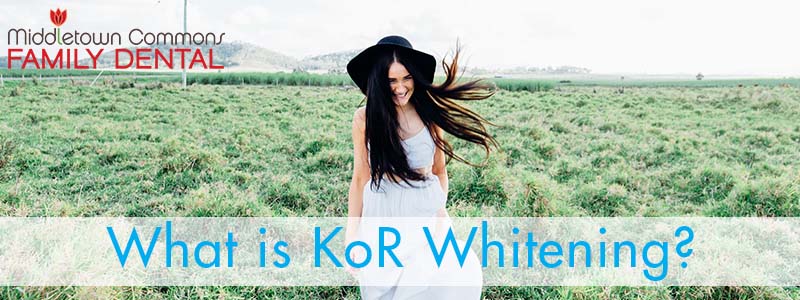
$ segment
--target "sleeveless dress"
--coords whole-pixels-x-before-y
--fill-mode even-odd
[[[410,268],[385,269],[381,268],[364,268],[359,273],[362,279],[361,292],[362,299],[455,299],[460,300],[479,299],[481,294],[482,270],[474,252],[470,250],[465,267],[460,267],[451,261],[448,268],[447,257],[441,268],[430,267],[423,271]],[[447,200],[436,175],[428,175],[424,180],[416,181],[409,180],[410,185],[403,181],[396,183],[387,179],[382,180],[379,189],[375,190],[369,181],[365,184],[363,195],[362,218],[400,218],[415,217],[422,218],[435,217],[439,209],[444,208]],[[402,142],[411,169],[427,168],[433,166],[433,158],[436,146],[428,128],[424,126],[420,132]],[[411,243],[416,248],[409,251],[401,251],[398,255],[403,264],[415,261],[420,265],[435,266],[429,247],[423,238]],[[463,286],[408,286],[402,282],[435,282],[444,276],[461,279],[447,282],[471,282],[475,285]],[[391,282],[392,286],[364,286],[364,276],[374,276],[381,277],[380,282]],[[407,239],[406,235],[401,234],[401,241],[405,243]],[[463,245],[463,241],[459,241],[459,245]]]

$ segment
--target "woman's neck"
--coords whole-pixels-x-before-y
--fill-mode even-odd
[[[406,114],[414,110],[415,109],[413,105],[410,102],[402,106],[395,106],[396,109],[398,114]]]
[[[414,107],[410,102],[403,106],[396,106],[397,112],[398,123],[400,124],[401,130],[406,130],[406,131],[410,130],[409,115],[410,114],[414,111]]]

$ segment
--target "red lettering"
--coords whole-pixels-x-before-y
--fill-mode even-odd
[[[97,64],[99,57],[102,53],[104,49],[101,48],[97,53],[93,55],[93,53],[90,49],[86,48],[87,53],[88,53],[92,60],[93,66],[92,68],[95,69],[97,68]]]
[[[133,54],[130,50],[122,48],[119,48],[115,50],[115,68],[118,69],[125,69],[130,68],[133,63]],[[120,53],[123,52],[127,53],[127,54],[130,59],[129,59],[127,64],[123,66],[123,65],[120,64]]]
[[[185,68],[185,53],[190,51],[190,49],[184,48],[177,48],[179,49],[175,49],[175,51],[180,53],[181,55],[181,69]]]
[[[168,68],[172,69],[174,64],[173,61],[173,49],[169,49],[169,59],[168,59],[164,56],[162,52],[157,49],[155,51],[155,59],[154,57],[155,64],[155,68],[158,69],[159,67],[159,58],[166,64]]]
[[[11,69],[13,59],[14,60],[18,60],[16,59],[22,60],[22,57],[20,56],[15,56],[14,57],[13,52],[21,52],[24,50],[20,48],[10,48],[8,49],[7,62],[7,68],[10,69]]]
[[[222,69],[225,67],[222,65],[214,65],[213,60],[213,49],[209,48],[209,61],[210,69]]]
[[[42,51],[42,64],[43,68],[47,65],[49,65],[50,69],[55,69],[55,66],[57,62],[59,66],[59,69],[63,69],[63,61],[62,57],[63,53],[62,49],[59,49],[56,56],[55,56],[52,61],[49,56],[45,50]]]
[[[38,62],[35,56],[33,49],[29,49],[23,62],[21,66],[21,69],[25,69],[27,64],[30,62],[33,62],[36,67],[36,69],[40,69],[39,63]]]
[[[194,64],[197,62],[201,63],[204,69],[208,68],[207,67],[207,66],[204,59],[203,54],[201,49],[196,49],[195,51],[192,59],[189,66],[189,69],[192,69]]]
[[[152,69],[152,66],[148,65],[143,65],[142,62],[145,61],[150,60],[150,56],[145,56],[141,55],[144,53],[148,53],[153,50],[146,48],[139,48],[141,49],[136,49],[136,69]]]
[[[77,69],[89,69],[88,65],[79,65],[78,53],[78,49],[73,49],[73,54],[74,68]]]

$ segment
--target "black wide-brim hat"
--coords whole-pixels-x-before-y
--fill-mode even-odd
[[[379,55],[392,50],[396,50],[403,53],[404,57],[412,62],[424,77],[416,80],[424,80],[429,84],[433,82],[436,65],[436,59],[431,55],[414,49],[408,40],[399,36],[387,36],[378,41],[378,43],[364,50],[354,57],[347,65],[347,72],[351,78],[366,96],[367,88],[367,80],[375,62]]]

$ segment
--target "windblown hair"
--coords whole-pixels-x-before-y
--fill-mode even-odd
[[[454,100],[481,100],[491,97],[496,91],[494,84],[479,80],[458,83],[458,61],[461,47],[457,47],[450,63],[442,62],[445,74],[445,80],[437,85],[425,81],[422,73],[412,62],[405,57],[402,49],[387,52],[378,58],[368,77],[367,88],[366,121],[365,137],[370,159],[370,171],[372,187],[379,188],[381,179],[386,175],[396,184],[400,178],[409,185],[409,180],[424,180],[423,175],[410,168],[398,133],[399,123],[390,85],[388,81],[388,71],[391,64],[396,61],[404,66],[413,78],[414,84],[414,92],[409,100],[414,106],[424,124],[432,134],[435,144],[446,154],[448,163],[452,158],[470,165],[477,166],[453,152],[453,148],[431,125],[435,125],[457,138],[482,146],[485,150],[487,160],[492,146],[499,149],[499,145],[486,129],[485,124],[494,125],[476,113],[458,104]]]

